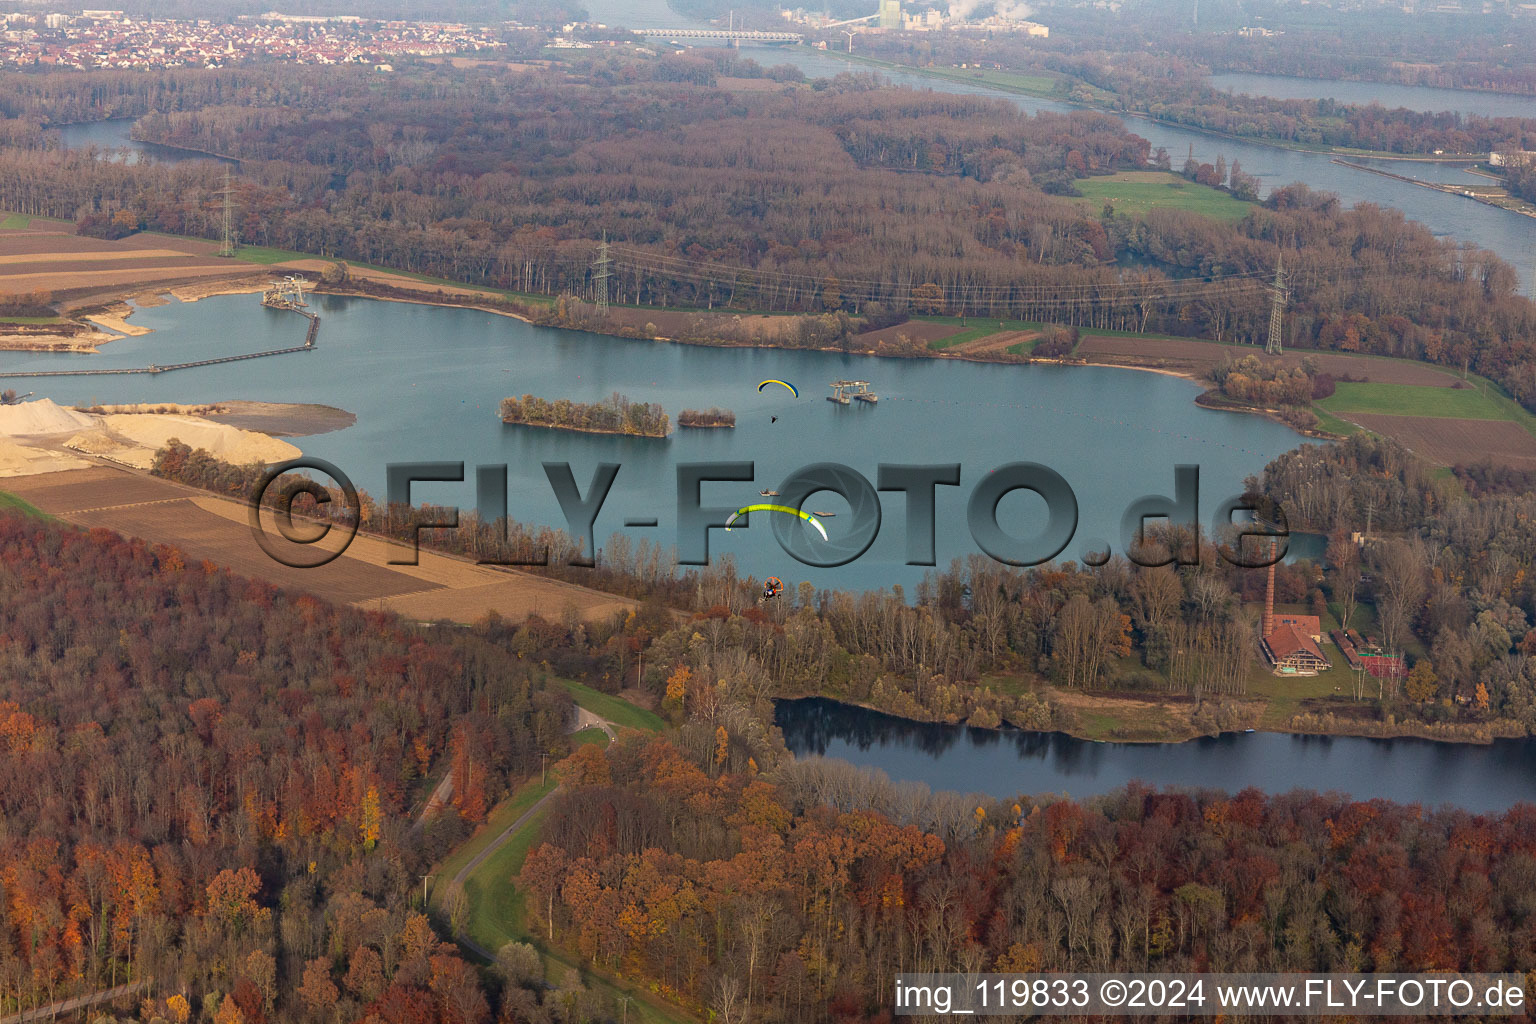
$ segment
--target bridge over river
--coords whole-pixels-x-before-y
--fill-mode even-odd
[[[660,28],[637,30],[635,34],[650,38],[665,38],[670,40],[697,39],[723,40],[738,43],[742,42],[768,44],[798,44],[804,40],[800,33],[769,31],[699,28],[682,28],[670,29]]]

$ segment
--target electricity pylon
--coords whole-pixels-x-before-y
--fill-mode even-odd
[[[1282,253],[1277,263],[1276,273],[1273,288],[1268,337],[1265,354],[1278,355],[1282,353],[1283,318],[1286,301],[1286,287]]]
[[[596,302],[597,312],[600,317],[606,317],[609,310],[609,281],[611,274],[612,261],[605,231],[597,251],[597,256],[592,265],[594,283],[596,291]]]
[[[223,188],[220,193],[222,197],[222,243],[218,255],[222,257],[232,257],[236,255],[236,246],[234,233],[233,210],[233,192],[230,171],[226,168]]]

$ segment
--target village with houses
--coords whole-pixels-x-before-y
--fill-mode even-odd
[[[382,61],[405,56],[426,57],[506,48],[493,29],[448,23],[364,20],[356,16],[300,16],[274,12],[227,21],[132,18],[117,10],[84,10],[77,14],[56,13],[0,15],[0,68],[125,69],[215,68],[264,60],[320,65],[372,63],[387,71]]]

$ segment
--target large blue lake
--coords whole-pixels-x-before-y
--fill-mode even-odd
[[[671,547],[675,540],[676,464],[712,460],[753,460],[754,482],[705,484],[704,504],[743,506],[802,466],[821,461],[844,463],[875,482],[880,463],[961,463],[961,486],[937,488],[938,564],[978,551],[964,523],[970,489],[993,468],[1016,461],[1040,462],[1066,477],[1079,502],[1080,527],[1064,558],[1095,550],[1095,537],[1117,543],[1119,518],[1132,500],[1147,494],[1172,494],[1174,467],[1183,462],[1200,466],[1203,520],[1272,457],[1302,442],[1293,431],[1260,417],[1208,410],[1192,404],[1199,386],[1173,377],[1124,369],[983,364],[949,360],[898,360],[817,352],[684,346],[544,328],[478,311],[321,296],[316,307],[323,316],[317,351],[162,374],[27,380],[26,387],[61,402],[264,400],[324,403],[356,413],[354,427],[298,440],[305,452],[338,464],[359,486],[382,498],[388,463],[439,460],[467,462],[467,483],[417,485],[412,499],[472,507],[475,464],[508,464],[511,516],[522,521],[558,525],[564,520],[540,464],[568,460],[583,491],[599,462],[622,465],[594,532],[601,543],[630,517],[656,517],[659,527],[624,531]],[[293,314],[263,309],[252,294],[140,309],[132,319],[154,333],[111,342],[97,356],[3,353],[0,366],[12,370],[145,366],[276,348],[300,342],[305,322]],[[915,585],[926,570],[905,564],[905,500],[888,492],[879,534],[868,554],[847,566],[819,570],[800,565],[781,552],[766,518],[754,516],[748,530],[710,531],[710,558],[732,555],[747,573],[852,590]],[[683,408],[727,407],[738,414],[735,430],[678,430],[668,441],[594,435],[503,425],[496,410],[502,397],[527,393],[592,402],[614,392],[661,405],[674,417]],[[1003,499],[998,520],[1016,537],[1033,537],[1043,526],[1044,503],[1027,491]],[[881,399],[877,407],[828,403],[828,382],[845,376],[870,380]],[[824,521],[834,539],[850,529],[847,503],[828,493],[807,503],[809,509],[840,514]],[[784,388],[755,389],[767,377],[797,383],[798,400]]]

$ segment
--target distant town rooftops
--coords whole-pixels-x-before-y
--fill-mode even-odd
[[[185,20],[120,18],[122,12],[91,10],[75,17],[59,13],[2,16],[7,30],[0,34],[0,67],[56,66],[77,69],[148,69],[221,66],[226,63],[263,60],[325,65],[358,63],[376,66],[404,56],[434,56],[502,49],[507,45],[489,29],[442,22],[366,21],[352,15],[322,18],[282,15],[242,16],[234,23],[215,23],[207,19]]]

